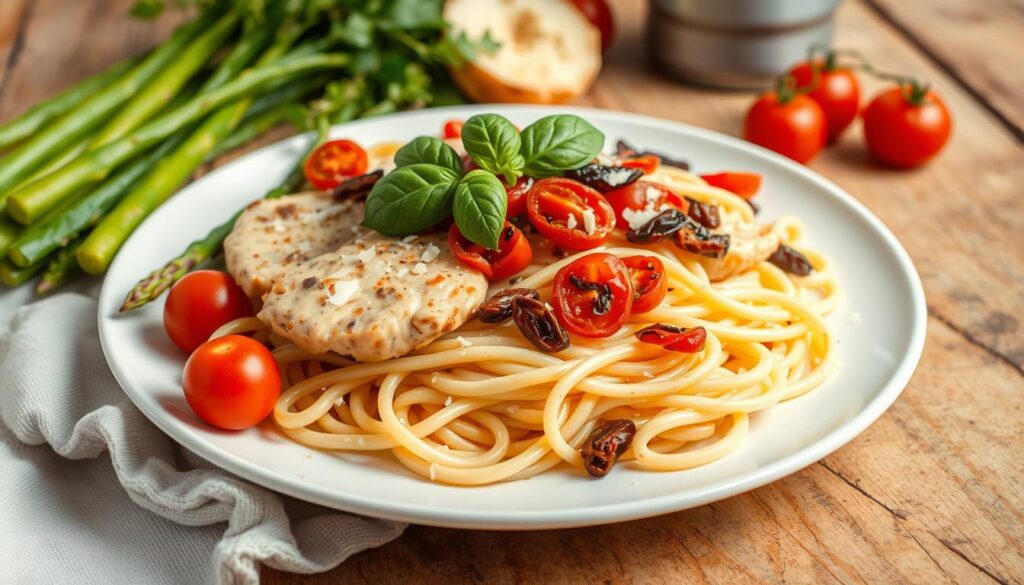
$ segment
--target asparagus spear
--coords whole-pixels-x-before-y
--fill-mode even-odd
[[[290,60],[286,63],[269,65],[249,70],[239,78],[217,89],[194,98],[181,107],[150,122],[121,139],[85,154],[58,171],[26,186],[11,194],[8,200],[8,212],[19,222],[25,224],[31,223],[77,189],[104,180],[115,167],[221,106],[252,93],[271,81],[297,77],[310,72],[344,67],[350,63],[349,55],[332,53],[311,56]]]
[[[8,218],[0,216],[0,253],[8,248],[19,236],[21,232],[21,226],[13,222]]]
[[[78,250],[77,257],[80,265],[85,271],[96,274],[105,271],[124,242],[141,222],[179,188],[194,172],[219,142],[225,139],[239,124],[252,102],[251,98],[246,97],[223,107],[208,118],[173,152],[159,162],[97,226]],[[301,33],[303,27],[293,26],[287,28],[287,33],[279,35],[278,39],[258,61],[257,67],[272,63],[288,50]]]
[[[119,311],[126,312],[143,306],[156,299],[186,274],[221,252],[223,241],[231,231],[242,211],[240,210],[226,222],[210,231],[205,237],[188,245],[184,252],[137,283],[128,294]],[[307,153],[300,159],[282,184],[265,195],[264,199],[275,199],[298,189],[304,180],[303,163],[310,153],[326,141],[329,126],[325,122],[318,126],[317,136]]]
[[[221,47],[228,36],[235,29],[240,17],[234,13],[229,13],[221,18],[186,47],[171,64],[163,69],[126,103],[117,112],[96,135],[91,145],[91,149],[107,144],[127,134],[165,107],[192,76],[205,66],[214,53]]]
[[[46,266],[36,287],[36,294],[41,295],[49,294],[66,284],[79,270],[75,256],[75,252],[85,238],[79,238],[58,251]]]
[[[114,83],[138,63],[140,59],[136,57],[121,62],[100,73],[88,78],[59,94],[34,106],[16,118],[0,126],[0,149],[16,144],[41,130],[48,122],[71,109],[98,91]]]
[[[181,27],[161,46],[130,71],[116,81],[50,123],[42,130],[5,155],[0,170],[0,210],[2,210],[12,187],[73,143],[81,139],[101,124],[120,106],[138,92],[154,75],[174,61],[187,44],[204,29],[209,27],[212,20],[211,16],[203,16]]]
[[[19,267],[15,265],[7,259],[0,260],[0,283],[10,287],[15,287],[24,283],[44,269],[47,264],[46,259],[32,265],[25,267]]]

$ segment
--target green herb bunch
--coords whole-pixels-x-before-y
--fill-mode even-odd
[[[496,249],[505,219],[507,203],[506,185],[513,187],[521,176],[540,178],[560,175],[588,164],[601,150],[604,144],[604,135],[581,117],[569,114],[558,114],[539,119],[520,132],[508,119],[496,114],[480,114],[467,119],[462,130],[462,142],[469,156],[479,168],[465,173],[458,153],[440,138],[421,136],[403,146],[395,155],[396,168],[375,185],[367,200],[363,225],[385,235],[398,237],[418,233],[452,216],[459,230],[468,240],[490,249]]]

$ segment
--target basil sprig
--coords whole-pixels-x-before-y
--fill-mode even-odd
[[[463,144],[468,154],[479,167],[496,175],[503,176],[509,186],[513,186],[523,170],[524,160],[520,153],[521,141],[519,132],[511,122],[502,116],[495,114],[481,114],[470,117],[464,124],[461,135]]]
[[[459,175],[450,169],[436,165],[421,163],[395,169],[376,183],[366,201],[363,225],[384,235],[397,237],[417,233],[434,225],[446,218],[451,210]]]
[[[521,152],[524,158],[524,171],[526,175],[537,178],[561,175],[565,172],[579,168],[591,162],[600,152],[604,144],[604,135],[585,120],[575,115],[561,114],[544,117],[525,128],[521,136]]]
[[[453,204],[453,215],[455,222],[463,236],[473,242],[490,249],[498,249],[500,233],[505,221],[507,205],[507,192],[496,176],[485,170],[479,169],[466,174],[457,186]]]
[[[427,136],[421,136],[401,147],[396,153],[394,159],[397,168],[421,163],[437,165],[451,170],[458,175],[462,175],[462,161],[456,150],[439,138]]]
[[[462,176],[462,162],[455,150],[439,138],[423,136],[415,139],[398,150],[395,157],[397,168],[375,184],[367,199],[363,225],[385,235],[398,237],[418,233],[442,221],[451,214],[460,232],[472,242],[491,249],[498,248],[500,234],[505,222],[507,194],[499,176],[511,187],[521,175],[539,178],[561,175],[590,163],[603,148],[604,135],[580,117],[568,113],[543,118],[526,127],[521,134],[510,121],[495,113],[472,116],[463,126],[462,139],[468,154],[480,168]]]

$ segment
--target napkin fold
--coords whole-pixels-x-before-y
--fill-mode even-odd
[[[0,581],[19,583],[258,583],[260,562],[289,572],[312,573],[330,569],[357,552],[386,543],[402,534],[405,524],[340,513],[285,497],[236,478],[177,445],[147,420],[126,397],[108,369],[97,337],[96,302],[86,294],[66,293],[19,308],[0,335],[0,493]]]

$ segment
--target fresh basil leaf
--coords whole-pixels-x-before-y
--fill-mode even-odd
[[[415,164],[395,169],[375,184],[366,201],[363,225],[386,236],[403,236],[417,233],[443,220],[450,212],[459,176],[450,169],[430,164]]]
[[[502,116],[495,114],[483,114],[470,117],[463,126],[461,137],[466,151],[479,167],[496,175],[501,175],[510,186],[515,184],[517,178],[522,174],[523,158],[520,153],[521,141],[518,131],[512,123]]]
[[[462,161],[456,150],[439,138],[428,136],[420,136],[403,146],[396,152],[394,159],[397,168],[422,163],[437,165],[452,170],[458,175],[462,175]]]
[[[604,135],[580,116],[568,114],[559,114],[545,117],[528,126],[521,134],[522,146],[521,151],[524,158],[524,171],[526,175],[536,178],[541,178],[559,175],[567,171],[577,169],[591,162],[604,146]]]
[[[490,249],[498,249],[499,237],[505,221],[507,202],[507,196],[505,188],[497,177],[485,170],[479,169],[466,174],[459,183],[456,189],[453,206],[453,214],[456,225],[464,237],[473,242]]]

